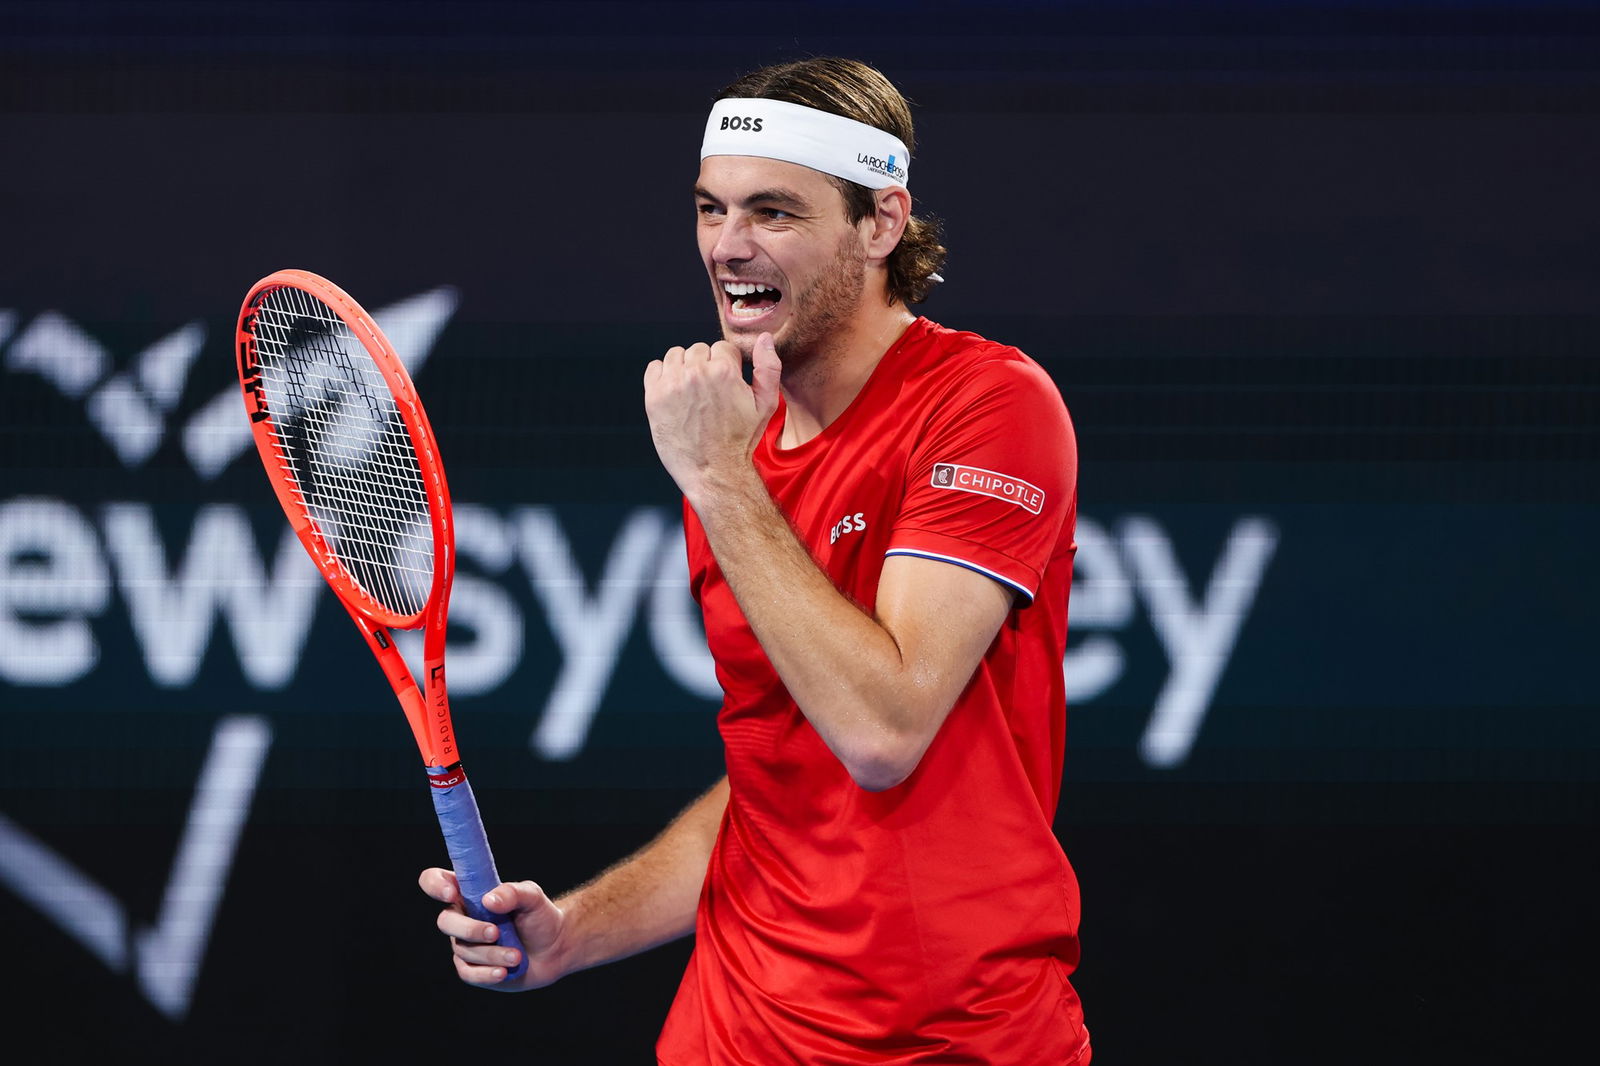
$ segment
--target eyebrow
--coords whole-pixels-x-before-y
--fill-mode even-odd
[[[810,204],[796,193],[780,187],[775,187],[757,191],[745,197],[739,206],[747,208],[759,205],[770,205],[794,211],[810,210]],[[722,200],[698,184],[694,188],[694,196],[721,204]]]

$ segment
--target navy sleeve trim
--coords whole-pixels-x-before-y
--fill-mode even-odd
[[[980,573],[1013,590],[1021,597],[1020,607],[1031,606],[1034,597],[1033,590],[1006,576],[965,559],[919,549],[901,548],[892,548],[885,552],[885,557],[900,555],[923,558],[953,564]]]

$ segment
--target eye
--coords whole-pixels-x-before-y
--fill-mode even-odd
[[[696,206],[697,213],[701,216],[708,216],[720,214],[721,210],[720,206],[714,203],[708,202],[699,202]]]
[[[794,217],[788,212],[780,209],[768,207],[768,208],[758,208],[755,213],[764,217],[775,220],[780,220]]]

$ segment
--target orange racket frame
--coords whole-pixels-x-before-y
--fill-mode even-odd
[[[459,759],[445,681],[444,656],[449,596],[454,571],[454,544],[449,491],[432,428],[407,370],[380,328],[354,299],[332,282],[308,271],[290,269],[275,272],[253,285],[241,308],[237,338],[238,369],[254,440],[274,490],[300,541],[362,632],[401,703],[425,763],[431,767],[449,767]],[[335,312],[367,350],[393,394],[412,443],[428,498],[434,550],[433,584],[423,610],[411,615],[397,615],[365,591],[342,565],[317,526],[293,482],[266,405],[254,345],[253,317],[267,294],[287,286],[309,293]],[[386,629],[412,629],[424,627],[424,679],[428,692],[425,700]]]

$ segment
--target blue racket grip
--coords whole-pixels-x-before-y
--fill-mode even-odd
[[[500,883],[474,795],[464,773],[458,764],[448,769],[428,767],[434,805],[458,883],[465,912],[473,918],[496,925],[499,930],[497,944],[518,950],[522,956],[516,966],[508,968],[507,981],[521,976],[527,968],[527,956],[510,916],[491,913],[481,903],[482,896]]]

